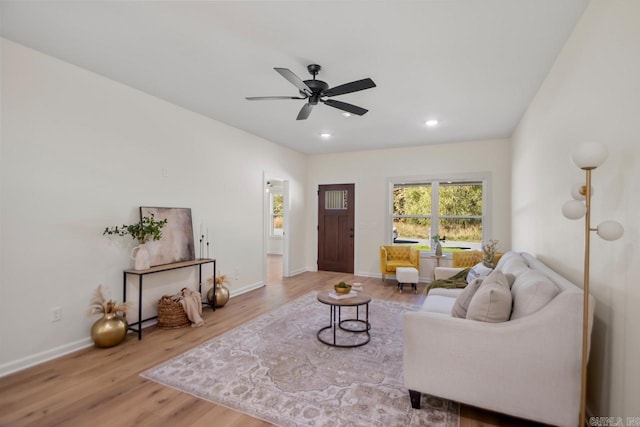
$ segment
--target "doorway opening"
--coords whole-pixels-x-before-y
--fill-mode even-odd
[[[288,205],[289,201],[288,188],[288,181],[280,179],[267,177],[265,174],[264,186],[265,192],[265,199],[264,203],[265,209],[265,255],[263,281],[266,284],[280,283],[284,277],[288,276]]]

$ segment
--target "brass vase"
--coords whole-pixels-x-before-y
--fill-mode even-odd
[[[228,301],[230,296],[228,288],[222,284],[217,284],[219,285],[215,285],[215,294],[216,302],[215,307],[220,308],[224,306]],[[214,287],[208,291],[207,295],[207,299],[210,304],[213,303],[213,295]]]
[[[126,337],[128,326],[127,320],[123,317],[114,313],[108,313],[94,323],[91,329],[91,335],[96,347],[106,348],[120,344]]]

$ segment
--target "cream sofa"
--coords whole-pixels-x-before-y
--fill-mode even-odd
[[[583,291],[529,254],[510,252],[503,256],[495,268],[515,280],[510,290],[512,301],[512,311],[510,320],[497,323],[453,317],[451,311],[461,289],[431,289],[420,311],[405,313],[403,326],[404,342],[404,384],[409,389],[413,408],[419,407],[421,393],[437,396],[511,415],[554,425],[575,427],[578,423],[580,404]],[[591,333],[594,302],[590,296],[589,325],[589,337]],[[437,271],[438,278],[459,270],[450,268]]]

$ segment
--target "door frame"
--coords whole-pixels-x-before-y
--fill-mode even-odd
[[[359,275],[359,255],[358,242],[360,231],[358,210],[359,200],[358,191],[357,191],[359,183],[354,180],[341,180],[337,181],[325,181],[321,182],[315,181],[313,184],[313,189],[312,206],[315,223],[313,226],[313,249],[315,256],[315,260],[313,266],[309,271],[318,271],[318,259],[319,255],[318,250],[318,233],[319,219],[318,215],[319,211],[318,201],[319,187],[321,185],[329,185],[352,184],[354,185],[354,271],[353,275]]]
[[[278,177],[274,174],[263,171],[262,187],[263,201],[263,234],[262,281],[263,285],[267,285],[267,243],[270,236],[270,219],[271,215],[270,206],[270,199],[269,194],[266,190],[268,181],[275,180],[282,182],[283,200],[283,221],[284,221],[282,245],[282,261],[283,259],[282,271],[283,277],[290,277],[289,263],[290,245],[290,195],[290,184],[288,179]]]

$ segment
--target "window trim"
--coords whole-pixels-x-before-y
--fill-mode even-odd
[[[439,206],[439,182],[479,182],[483,185],[482,206],[482,246],[492,238],[492,177],[491,172],[475,172],[473,173],[459,173],[409,176],[399,177],[391,177],[387,178],[386,202],[387,206],[385,214],[385,245],[393,245],[393,193],[394,185],[429,184],[432,186],[432,211],[430,216],[432,231],[435,224],[439,223],[440,215],[435,207]],[[442,216],[446,218],[454,216]]]

